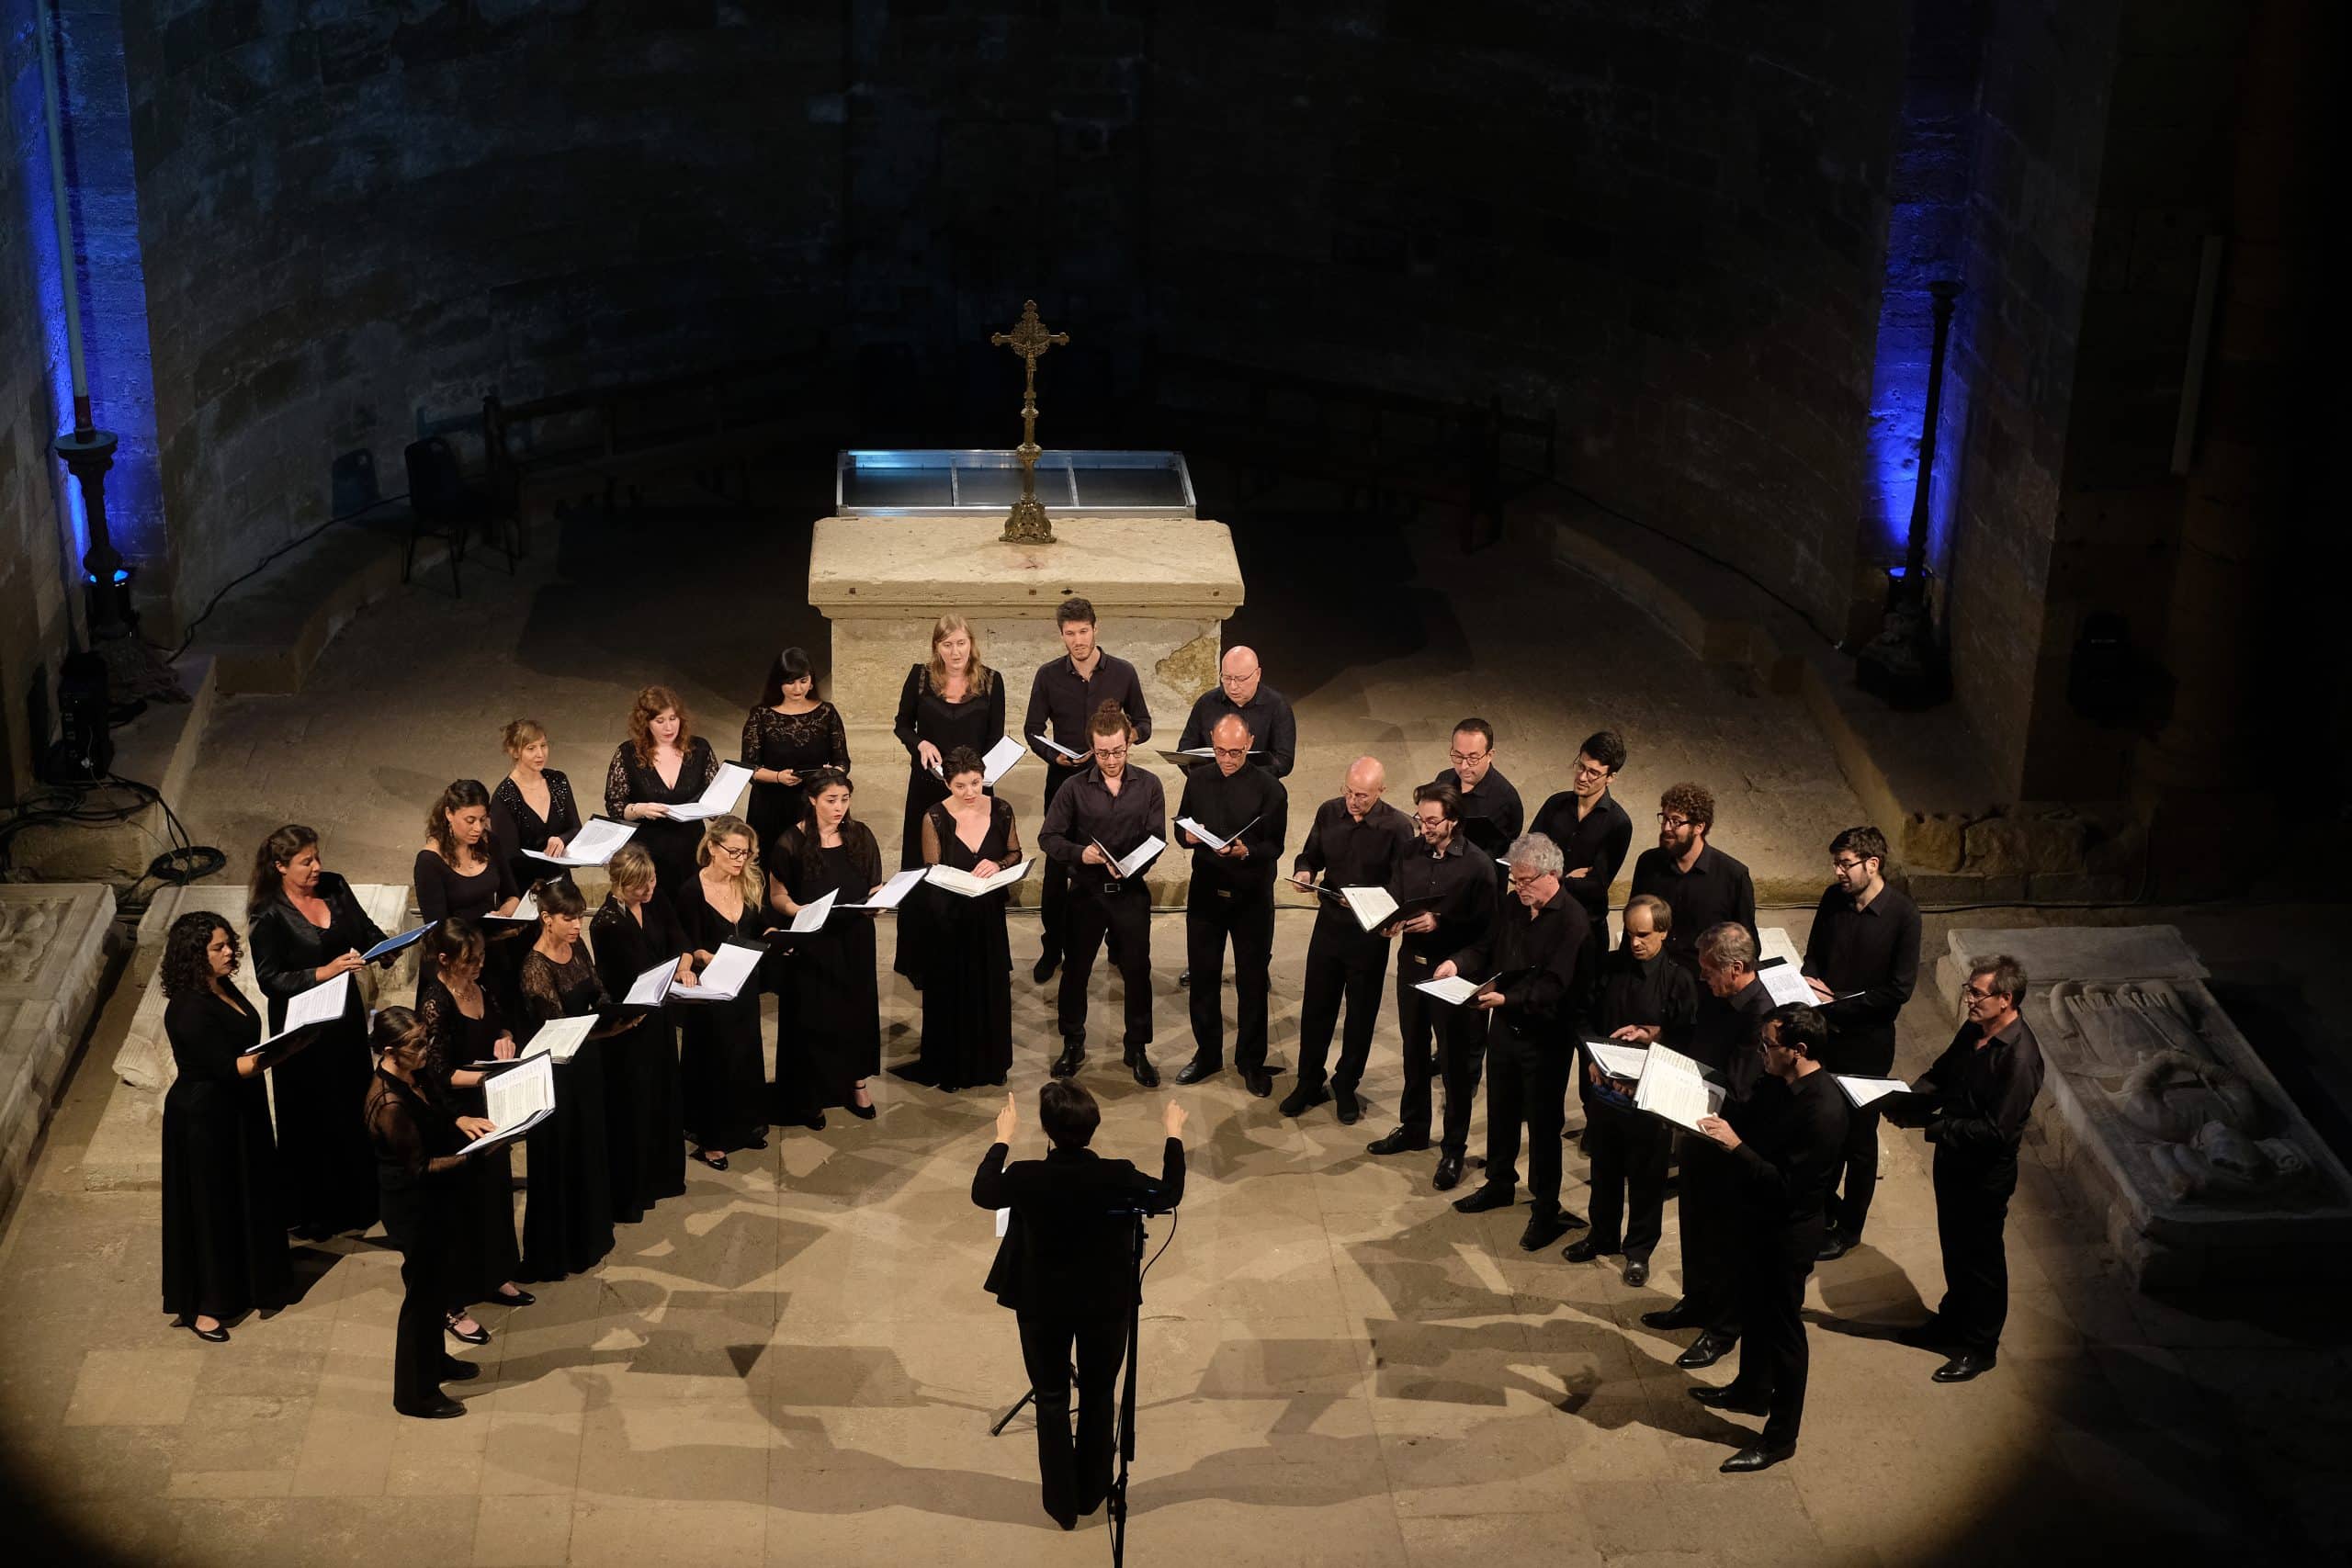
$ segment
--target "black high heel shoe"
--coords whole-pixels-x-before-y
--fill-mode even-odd
[[[877,1116],[878,1108],[871,1103],[862,1106],[853,1103],[844,1107],[852,1115],[865,1121],[872,1121]]]

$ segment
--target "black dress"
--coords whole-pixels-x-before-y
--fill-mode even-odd
[[[526,1134],[527,1181],[522,1239],[521,1280],[548,1280],[593,1269],[615,1244],[608,1157],[604,1040],[583,1040],[571,1063],[552,1065],[556,1111]],[[520,979],[531,1035],[546,1021],[596,1011],[605,1000],[584,942],[575,942],[571,959],[560,966],[534,948],[522,961]]]
[[[804,777],[817,767],[832,766],[847,772],[851,762],[842,719],[831,703],[820,702],[808,713],[786,715],[764,705],[750,710],[742,732],[741,763],[753,769],[790,771]],[[806,803],[802,785],[755,782],[751,785],[748,816],[757,843],[765,846],[780,832],[799,823]]]
[[[930,906],[920,1057],[911,1077],[950,1090],[983,1084],[1003,1084],[1011,1067],[1010,956],[1006,920],[1009,889],[967,898],[925,883],[910,897]],[[1022,852],[1012,805],[993,799],[988,829],[978,853],[964,843],[947,806],[933,806],[927,815],[926,849],[939,863],[967,872],[987,859],[1001,868],[1019,862]]]
[[[698,1148],[717,1154],[763,1145],[768,1119],[768,1090],[763,1057],[759,988],[749,984],[731,1001],[676,1003],[681,1038],[684,1129]],[[729,938],[757,944],[768,921],[762,905],[748,900],[740,918],[732,921],[708,902],[697,874],[678,890],[673,910],[688,951],[716,951]]]
[[[615,1213],[618,1219],[634,1222],[659,1201],[685,1190],[681,1071],[674,1030],[667,1008],[624,1015],[635,1020],[602,1043],[606,1055],[608,1147],[611,1152]],[[656,896],[642,906],[642,923],[609,894],[590,925],[599,978],[608,999],[625,997],[637,977],[660,961],[673,961],[691,947],[672,909]],[[755,1090],[762,1081],[756,1065],[752,1078]]]
[[[491,796],[492,834],[505,852],[514,887],[524,890],[541,879],[570,880],[570,870],[531,858],[525,852],[544,852],[548,839],[561,839],[568,846],[584,826],[567,776],[560,771],[548,768],[541,773],[549,795],[548,814],[543,817],[528,805],[511,775],[502,779]]]
[[[968,694],[963,702],[951,703],[933,685],[926,663],[911,665],[894,721],[894,733],[909,753],[910,765],[902,828],[900,871],[922,866],[922,823],[927,809],[947,798],[947,784],[926,768],[916,752],[920,742],[930,741],[944,759],[957,747],[967,747],[983,755],[1005,735],[1006,707],[1003,678],[991,672],[987,694]],[[899,905],[894,969],[921,982],[929,934],[927,907],[910,902]]]
[[[265,1077],[237,1073],[241,1054],[262,1039],[260,1015],[231,982],[223,981],[235,1005],[208,988],[170,1000],[164,1024],[178,1073],[164,1104],[161,1229],[164,1309],[183,1324],[203,1314],[226,1322],[254,1308],[281,1306],[293,1297],[293,1287]]]
[[[403,1297],[397,1319],[392,1403],[404,1412],[428,1407],[440,1397],[443,1369],[449,1358],[442,1341],[448,1291],[442,1273],[449,1256],[447,1236],[465,1201],[466,1164],[465,1141],[451,1112],[434,1097],[430,1085],[413,1085],[376,1069],[355,1121],[363,1126],[377,1181],[387,1235],[402,1252]]]
[[[519,1278],[521,1263],[516,1235],[511,1141],[470,1157],[453,1181],[458,1189],[447,1234],[447,1260],[443,1273],[452,1309],[492,1297],[506,1281]],[[427,981],[418,1012],[428,1039],[427,1074],[437,1101],[458,1115],[483,1116],[486,1109],[481,1087],[458,1088],[450,1082],[451,1075],[469,1063],[491,1059],[499,1036],[512,1029],[488,986],[480,987],[484,1013],[479,1020],[466,1015],[438,976]]]
[[[520,894],[503,841],[492,832],[477,848],[484,867],[472,874],[461,874],[432,848],[418,851],[413,865],[413,884],[422,921],[437,923],[456,916],[479,923],[487,941],[483,980],[484,989],[497,993],[511,1010],[515,994],[514,981],[519,962],[518,939],[526,946],[536,938],[536,923],[486,922],[486,916]],[[421,1011],[427,987],[435,982],[430,958],[421,956],[415,1005]]]
[[[369,1227],[379,1216],[377,1167],[361,1113],[373,1073],[359,975],[354,974],[344,1014],[316,1030],[307,1044],[271,1071],[283,1213],[295,1234],[314,1239]],[[314,970],[355,949],[364,953],[385,939],[338,874],[322,873],[314,891],[331,911],[327,927],[315,927],[279,895],[249,913],[249,944],[256,980],[268,1000],[268,1026],[273,1032],[282,1025],[288,998],[316,984]]]
[[[706,739],[695,736],[686,747],[674,784],[664,784],[656,769],[639,761],[634,742],[623,741],[607,768],[605,813],[615,819],[627,819],[627,807],[639,803],[685,804],[696,801],[717,774],[719,761]],[[632,842],[643,845],[655,862],[659,895],[674,899],[678,888],[696,875],[695,855],[704,829],[704,822],[649,818],[638,820]]]
[[[855,1081],[878,1074],[880,1026],[873,916],[855,911],[834,914],[816,931],[788,938],[793,1028],[779,1034],[776,1096],[785,1121],[799,1121],[829,1106],[851,1104]],[[843,844],[819,852],[813,864],[801,857],[802,834],[795,831],[781,836],[770,869],[798,905],[837,890],[861,901],[882,878],[878,845],[865,825],[847,818],[842,827]]]

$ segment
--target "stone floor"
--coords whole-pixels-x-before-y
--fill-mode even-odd
[[[1819,1564],[2058,1560],[2120,1547],[2176,1559],[2314,1562],[2352,1550],[2341,1510],[2352,1369],[2339,1304],[2278,1289],[2161,1302],[2124,1289],[2065,1193],[2030,1162],[2012,1219],[2013,1319],[1998,1371],[1958,1389],[1928,1382],[1935,1358],[1871,1337],[1940,1292],[1922,1145],[1894,1133],[1868,1246],[1815,1276],[1813,1385],[1801,1455],[1761,1477],[1721,1478],[1714,1468],[1753,1425],[1703,1412],[1638,1312],[1670,1300],[1679,1268],[1672,1217],[1651,1288],[1630,1292],[1612,1270],[1517,1251],[1518,1215],[1459,1216],[1426,1185],[1430,1156],[1366,1157],[1396,1098],[1395,1030],[1383,1023],[1363,1124],[1285,1120],[1226,1077],[1188,1091],[1193,1184],[1148,1280],[1131,1548],[1136,1562]],[[1011,1318],[978,1291],[994,1237],[967,1191],[995,1105],[882,1079],[879,1120],[791,1133],[632,1227],[596,1273],[544,1288],[537,1307],[499,1314],[462,1421],[403,1422],[388,1406],[398,1260],[373,1239],[302,1249],[302,1300],[212,1348],[170,1328],[157,1309],[153,1191],[88,1191],[80,1170],[137,998],[119,990],[107,1006],[0,1246],[0,1443],[20,1513],[33,1499],[85,1561],[189,1563],[1084,1562],[1107,1550],[1100,1518],[1065,1537],[1037,1509],[1028,1422],[986,1436],[1024,1385]],[[638,680],[677,680],[729,736],[774,642],[811,637],[783,534],[750,544],[776,606],[748,609],[730,568],[686,562],[707,614],[577,534],[515,580],[477,570],[460,604],[427,586],[347,632],[300,698],[224,702],[186,818],[196,836],[239,852],[277,819],[309,818],[356,880],[401,877],[429,795],[451,773],[493,774],[497,725],[525,708],[556,728],[559,764],[594,778]],[[1629,800],[1685,772],[1717,783],[1729,845],[1790,879],[1805,879],[1852,802],[1790,707],[1722,686],[1639,617],[1572,581],[1541,582],[1540,611],[1473,613],[1501,564],[1404,552],[1350,604],[1257,605],[1244,629],[1300,702],[1308,796],[1365,744],[1434,773],[1452,716],[1481,707],[1544,769],[1604,715],[1581,691],[1631,693],[1612,714],[1636,751]],[[2273,986],[2331,951],[2263,938],[2232,912],[2162,911],[2215,960]],[[1097,1060],[1105,1152],[1149,1157],[1158,1102]],[[1185,1055],[1175,919],[1155,927],[1160,1063]],[[1292,1055],[1306,916],[1283,916],[1276,950],[1275,1055]],[[1045,999],[1016,980],[1017,1090],[1032,1108],[1051,1032]],[[1921,1067],[1951,1027],[1927,985],[1904,1020],[1902,1067]],[[1253,575],[1323,547],[1311,536],[1244,545]],[[912,996],[886,991],[887,1057],[911,1053]],[[1948,925],[2006,919],[1980,911],[1928,920],[1930,953]],[[1573,661],[1546,651],[1560,626],[1578,627]]]

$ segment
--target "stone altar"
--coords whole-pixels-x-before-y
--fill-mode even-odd
[[[6,1213],[31,1166],[32,1154],[61,1090],[66,1067],[98,1004],[100,983],[107,964],[106,938],[116,910],[115,894],[104,884],[37,883],[0,885],[0,1214]]]
[[[1001,543],[1000,514],[833,516],[815,523],[808,599],[831,622],[831,672],[826,693],[854,729],[888,728],[910,665],[928,657],[930,629],[939,615],[952,610],[974,623],[985,661],[1008,679],[1008,728],[1018,728],[1035,666],[1062,652],[1053,612],[1071,594],[1087,597],[1097,609],[1102,647],[1136,666],[1147,701],[1170,744],[1193,699],[1216,682],[1223,622],[1245,602],[1242,580],[1229,529],[1221,523],[1187,517],[1107,516],[1056,513],[1051,544]]]
[[[2023,1010],[2045,1056],[2044,1097],[2035,1124],[2052,1165],[2092,1206],[2106,1210],[2108,1241],[2142,1290],[2263,1279],[2322,1280],[2352,1277],[2352,1179],[2299,1111],[2204,984],[2209,972],[2174,927],[1954,930],[1937,977],[1953,1008],[1973,964],[2005,951],[2024,964],[2030,984]]]

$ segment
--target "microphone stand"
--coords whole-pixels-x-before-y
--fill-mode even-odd
[[[1124,1380],[1118,1416],[1117,1470],[1107,1495],[1113,1568],[1123,1568],[1130,1465],[1134,1456],[1138,1371],[1140,1305],[1147,1235],[1144,1213],[1138,1210],[1134,1215],[1132,1260],[1136,1281],[1127,1327]]]

